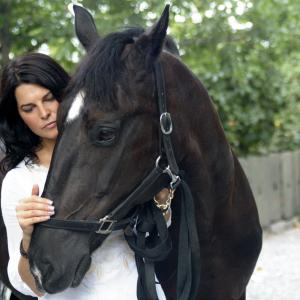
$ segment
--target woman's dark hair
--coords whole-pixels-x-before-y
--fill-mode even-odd
[[[15,95],[16,88],[23,83],[36,84],[50,90],[57,101],[61,101],[63,92],[69,81],[69,76],[61,66],[57,62],[47,55],[36,53],[30,53],[10,61],[3,70],[1,78],[0,95],[0,147],[3,143],[5,154],[5,158],[1,161],[0,166],[1,171],[5,172],[15,167],[25,158],[34,161],[37,159],[35,152],[39,147],[41,142],[40,138],[36,135],[28,128],[19,115]]]

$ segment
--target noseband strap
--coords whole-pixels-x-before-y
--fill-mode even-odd
[[[162,169],[158,163],[156,163],[154,168],[150,173],[132,193],[111,212],[104,217],[98,220],[73,220],[52,218],[47,221],[38,224],[38,226],[42,226],[55,229],[61,229],[77,231],[94,232],[98,234],[107,235],[116,230],[124,229],[127,225],[135,223],[136,213],[127,218],[124,218],[132,208],[138,205],[141,205],[153,198],[156,193],[168,185],[170,178],[168,171]]]

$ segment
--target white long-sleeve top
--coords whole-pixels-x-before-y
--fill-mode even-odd
[[[137,299],[136,293],[137,279],[137,270],[133,253],[124,238],[122,231],[117,231],[110,234],[100,247],[92,253],[92,260],[90,268],[79,286],[75,288],[69,288],[60,293],[54,294],[47,294],[38,299],[49,300],[97,300],[102,299],[117,300],[121,299],[126,300],[132,300]],[[40,194],[43,190],[48,171],[46,167],[35,165],[25,165],[23,160],[17,167],[8,172],[3,181],[1,193],[1,206],[3,217],[7,232],[9,257],[8,270],[8,275],[11,283],[17,290],[26,295],[36,296],[33,292],[22,280],[18,271],[18,266],[20,258],[19,247],[22,237],[22,231],[17,220],[15,208],[19,200],[30,196],[33,184],[38,184]],[[156,287],[159,299],[166,299],[161,286],[157,283]]]

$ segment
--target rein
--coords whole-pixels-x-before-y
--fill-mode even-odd
[[[161,62],[155,62],[154,69],[160,119],[159,142],[159,155],[152,170],[134,191],[121,203],[109,213],[99,220],[68,220],[52,218],[38,225],[56,229],[92,232],[106,236],[115,230],[124,229],[125,238],[135,255],[138,273],[137,295],[139,300],[157,300],[154,262],[165,260],[172,250],[172,244],[164,218],[161,212],[150,199],[163,188],[168,186],[173,190],[177,188],[180,192],[181,208],[178,253],[177,280],[177,300],[191,300],[196,298],[199,283],[200,267],[200,250],[194,210],[194,201],[189,187],[181,177],[174,153],[171,138],[173,127],[171,116],[167,110],[164,77]],[[130,217],[124,218],[132,208],[138,206]]]

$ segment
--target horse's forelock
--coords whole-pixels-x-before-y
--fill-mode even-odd
[[[124,31],[110,34],[103,39],[99,39],[91,48],[75,73],[69,87],[70,95],[77,95],[81,90],[85,92],[85,98],[86,104],[93,102],[105,110],[114,110],[118,107],[118,103],[116,95],[116,84],[121,75],[124,68],[124,65],[121,57],[124,49],[127,44],[134,43],[134,38],[142,34],[143,29],[139,28],[131,28]]]
[[[121,84],[126,91],[128,87],[128,77],[125,82],[122,77],[125,67],[123,55],[127,45],[135,43],[136,39],[145,32],[142,28],[130,28],[123,31],[110,34],[102,39],[98,39],[88,52],[84,60],[82,61],[74,75],[67,90],[66,97],[69,103],[66,107],[65,118],[68,122],[79,116],[83,101],[79,96],[84,91],[85,96],[84,101],[84,105],[96,104],[99,109],[106,111],[113,111],[119,108],[118,90],[117,85]],[[174,48],[177,55],[176,43],[168,36],[165,42],[165,49],[169,52],[174,53]],[[170,49],[170,41],[172,46]]]

